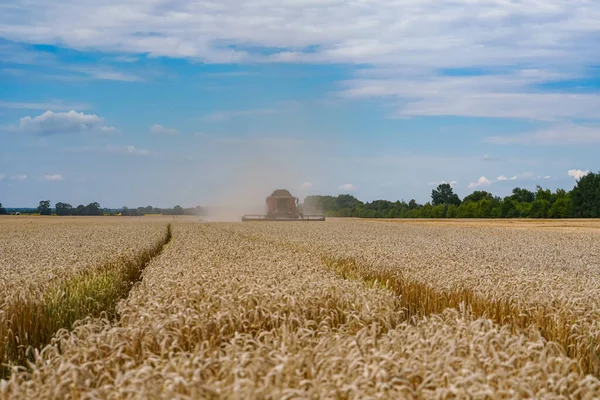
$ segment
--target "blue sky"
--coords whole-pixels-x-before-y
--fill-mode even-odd
[[[286,187],[296,195],[350,193],[365,201],[381,198],[427,201],[436,184],[450,182],[461,197],[479,188],[504,197],[515,187],[571,188],[584,172],[600,170],[600,25],[600,3],[593,1],[404,0],[400,1],[285,0],[276,7],[262,0],[185,2],[177,0],[74,1],[8,0],[0,4],[0,200],[6,206],[36,206],[41,198],[78,204],[96,201],[107,207],[150,205],[161,207],[260,201],[276,187]]]

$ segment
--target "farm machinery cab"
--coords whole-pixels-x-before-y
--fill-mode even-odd
[[[299,199],[291,195],[290,191],[283,189],[276,189],[266,200],[266,207],[267,211],[266,215],[244,215],[241,220],[245,222],[250,221],[325,221],[325,215],[306,215],[298,211],[298,205]]]

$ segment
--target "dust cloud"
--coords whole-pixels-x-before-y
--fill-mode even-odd
[[[244,214],[266,214],[266,199],[275,189],[287,189],[302,202],[304,198],[309,192],[310,186],[305,183],[310,177],[309,169],[315,165],[315,155],[303,151],[302,143],[290,143],[290,139],[276,138],[272,140],[255,140],[244,144],[244,151],[232,151],[223,155],[220,160],[218,170],[213,172],[218,178],[213,186],[213,190],[208,196],[210,200],[206,207],[207,214],[201,219],[208,222],[215,221],[221,222],[240,221]]]

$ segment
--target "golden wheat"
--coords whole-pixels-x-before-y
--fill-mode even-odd
[[[250,228],[230,223],[226,228],[246,237],[261,238],[275,244],[290,246],[317,254],[322,258],[323,263],[344,276],[387,284],[406,300],[405,305],[411,311],[423,314],[441,311],[448,307],[456,307],[463,301],[469,303],[476,315],[484,315],[501,324],[508,324],[515,328],[524,328],[534,323],[545,337],[562,345],[571,357],[576,358],[584,371],[600,376],[600,262],[598,256],[600,245],[600,232],[554,231],[490,228],[483,226],[460,227],[453,224],[432,227],[427,224],[394,224],[365,221],[340,222],[334,221],[319,229],[303,224],[285,228],[279,224],[254,225]]]
[[[75,321],[89,315],[97,316],[103,313],[112,313],[117,300],[127,294],[132,283],[139,275],[141,266],[160,251],[169,234],[165,222],[142,225],[123,220],[119,223],[109,223],[92,218],[74,219],[41,219],[33,223],[15,219],[1,220],[0,246],[0,364],[22,364],[31,357],[34,349],[49,343],[51,337],[59,328],[70,328]],[[9,372],[4,366],[0,365],[0,378]]]
[[[373,263],[400,256],[397,249],[430,255],[420,265],[425,277],[436,275],[430,271],[451,260],[435,259],[435,243],[422,243],[432,231],[413,231],[383,234],[388,228],[353,222],[302,225],[286,224],[194,224],[181,222],[174,224],[173,239],[143,272],[143,279],[118,306],[119,321],[91,318],[80,322],[72,332],[61,330],[52,344],[43,349],[31,370],[12,374],[9,380],[0,383],[0,395],[4,398],[143,398],[230,398],[235,399],[354,398],[595,398],[600,392],[600,380],[583,373],[576,360],[567,357],[561,346],[545,341],[534,328],[516,331],[483,318],[474,318],[466,308],[448,309],[428,316],[410,312],[404,300],[388,284],[362,278],[366,268],[359,262],[347,268],[324,264],[324,254],[336,261],[341,254],[362,262],[361,255]],[[454,273],[460,273],[460,258],[454,265]],[[355,275],[341,276],[344,270]],[[358,239],[353,249],[351,239]],[[512,268],[510,262],[501,268]]]

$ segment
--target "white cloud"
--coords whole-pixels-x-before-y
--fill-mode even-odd
[[[375,0],[367,4],[334,0],[312,1],[286,1],[279,7],[259,0],[237,1],[208,0],[196,3],[172,1],[166,13],[164,3],[126,0],[107,8],[103,3],[82,3],[71,0],[57,4],[48,1],[33,9],[27,2],[16,2],[12,7],[15,11],[2,18],[0,34],[11,40],[34,43],[44,40],[79,49],[99,49],[121,53],[147,53],[152,56],[188,57],[210,62],[265,59],[362,63],[366,62],[385,65],[434,65],[438,66],[493,65],[541,60],[565,63],[592,59],[600,10],[594,2],[565,3],[559,0],[547,0],[543,2],[507,2],[488,0],[463,0],[441,3],[435,0]],[[263,53],[261,47],[283,48],[281,52],[270,56]],[[238,44],[236,50],[227,46]]]
[[[491,181],[484,176],[483,176],[479,178],[477,182],[473,183],[470,183],[468,186],[469,189],[471,189],[484,186],[490,186],[492,183],[492,181]]]
[[[109,132],[113,132],[116,128],[104,125],[103,118],[93,114],[88,114],[80,113],[72,110],[67,112],[59,112],[47,111],[40,115],[35,117],[28,116],[21,118],[18,127],[9,127],[8,130],[45,136],[59,134],[66,134],[81,133],[90,131]]]
[[[544,179],[550,179],[553,177],[551,176],[544,176]]]
[[[303,182],[300,187],[302,188],[300,189],[306,190],[304,189],[309,189],[313,186],[311,182]]]
[[[503,175],[500,176],[495,180],[499,181],[503,181],[516,180],[517,178],[517,176],[512,176],[514,177],[509,178]]]
[[[0,181],[3,181],[6,177],[6,175],[4,174],[0,174]]]
[[[17,109],[45,110],[53,111],[76,110],[83,110],[91,108],[88,104],[82,103],[65,103],[59,100],[53,100],[55,101],[41,102],[24,102],[4,101],[0,101],[0,108]]]
[[[566,125],[536,132],[510,136],[493,136],[485,138],[485,141],[489,143],[500,144],[557,145],[582,144],[596,144],[600,143],[600,127],[595,127],[575,125]]]
[[[72,147],[68,147],[63,150],[68,152],[83,153],[89,152],[96,153],[107,153],[129,155],[149,155],[150,151],[146,149],[141,149],[136,147],[132,145],[123,146],[115,145],[109,145],[102,147],[88,146]]]
[[[24,174],[20,174],[18,175],[17,175],[9,177],[10,180],[24,181],[25,180],[29,177],[28,176]]]
[[[266,115],[275,113],[277,109],[269,108],[264,108],[262,109],[241,110],[235,111],[221,111],[212,113],[202,117],[199,119],[206,121],[223,121],[238,117],[251,116]]]
[[[154,124],[150,129],[151,133],[161,135],[175,135],[179,133],[177,129],[171,128],[167,128],[163,126],[158,124]]]
[[[590,172],[589,170],[573,169],[572,169],[568,171],[568,175],[578,180],[585,176],[589,174]]]
[[[598,119],[597,109],[600,108],[600,94],[573,94],[532,92],[530,87],[554,80],[568,80],[574,77],[570,75],[553,77],[542,71],[537,75],[521,70],[500,73],[492,71],[472,76],[440,76],[433,70],[413,72],[379,72],[375,69],[362,72],[365,76],[344,82],[341,95],[346,98],[386,98],[395,105],[395,111],[389,116],[393,118],[405,118],[413,116],[453,116],[476,117],[513,118],[553,121],[571,118],[583,118]]]
[[[49,181],[59,181],[63,180],[63,176],[59,174],[51,174],[49,175],[45,175],[44,180]]]
[[[0,14],[0,36],[16,42],[57,44],[70,48],[118,53],[117,61],[132,61],[140,54],[156,57],[189,58],[209,63],[248,62],[294,62],[368,65],[374,68],[365,73],[373,79],[358,79],[350,81],[346,94],[352,96],[389,96],[398,102],[396,117],[419,115],[449,115],[549,119],[581,117],[597,118],[600,96],[591,94],[574,96],[562,93],[541,93],[534,88],[540,83],[575,78],[586,75],[584,66],[596,63],[598,26],[600,4],[590,0],[567,2],[560,0],[531,1],[465,0],[442,2],[435,0],[379,0],[349,2],[338,0],[305,1],[289,0],[277,6],[262,0],[208,0],[200,2],[170,1],[167,13],[165,2],[126,0],[107,6],[102,2],[37,2],[34,8],[25,0],[15,0],[10,7],[11,12]],[[140,78],[102,66],[82,73],[97,79],[136,80]],[[496,65],[495,76],[441,76],[440,68],[475,68],[473,75]],[[7,50],[8,56],[33,64],[38,56],[25,53],[17,57]],[[524,65],[531,66],[514,73],[505,72]],[[550,66],[551,70],[541,70],[539,66]]]
[[[340,185],[338,188],[342,190],[349,191],[354,191],[357,189],[355,185],[350,183],[345,183],[347,184]]]

